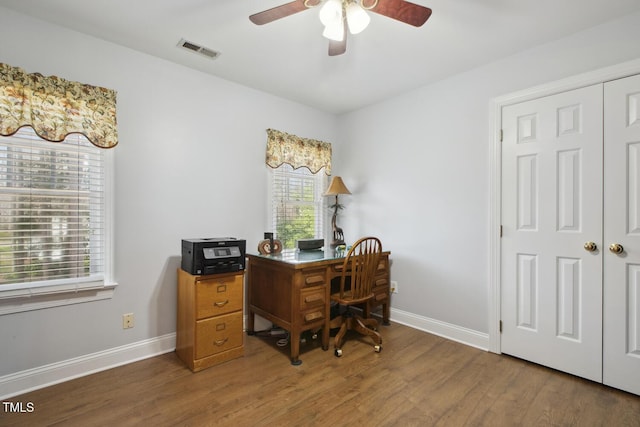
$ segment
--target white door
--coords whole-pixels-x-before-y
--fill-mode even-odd
[[[603,250],[604,266],[604,291],[603,380],[605,384],[640,395],[640,75],[605,83],[604,160],[605,175],[604,182],[604,246]],[[622,252],[618,254],[611,252],[607,247],[612,244],[622,245]]]
[[[502,229],[501,288],[502,352],[596,381],[602,380],[602,236],[602,85],[596,85],[505,107],[502,113],[503,142],[502,149]],[[597,248],[590,252],[583,247],[588,242],[594,242]]]

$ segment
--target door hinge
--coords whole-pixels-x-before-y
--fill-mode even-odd
[[[499,322],[499,332],[502,333],[503,329],[503,323],[501,319]]]
[[[500,129],[500,142],[503,142],[503,131],[504,130]]]
[[[500,228],[499,233],[501,239],[503,236],[503,227],[504,226],[500,225]]]

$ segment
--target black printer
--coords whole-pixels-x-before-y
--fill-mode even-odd
[[[206,275],[238,271],[244,270],[245,260],[246,241],[230,237],[216,238],[182,239],[182,259],[181,268],[185,271],[193,275]]]

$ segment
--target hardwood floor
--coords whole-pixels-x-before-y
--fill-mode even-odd
[[[0,426],[39,426],[50,425],[73,426],[259,426],[484,426],[640,426],[640,397],[506,356],[489,353],[431,335],[402,325],[382,326],[383,351],[378,355],[368,343],[350,335],[344,346],[344,357],[336,358],[331,349],[325,353],[314,340],[301,344],[301,366],[290,366],[287,347],[276,347],[276,339],[245,336],[245,356],[194,374],[170,353],[53,386],[10,399],[15,402],[33,402],[34,411],[30,413],[7,413],[0,407]]]

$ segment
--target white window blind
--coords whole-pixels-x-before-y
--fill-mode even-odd
[[[12,136],[0,138],[0,285],[15,284],[28,284],[32,287],[103,279],[105,264],[105,180],[104,150],[93,146],[84,136],[76,134],[69,135],[63,142],[55,143],[44,141],[28,127],[24,127]]]
[[[326,176],[323,169],[314,175],[305,166],[294,170],[289,164],[284,164],[272,171],[272,225],[276,238],[282,242],[283,248],[295,248],[297,239],[314,238],[323,238],[325,234],[325,199],[322,195],[326,188]]]

